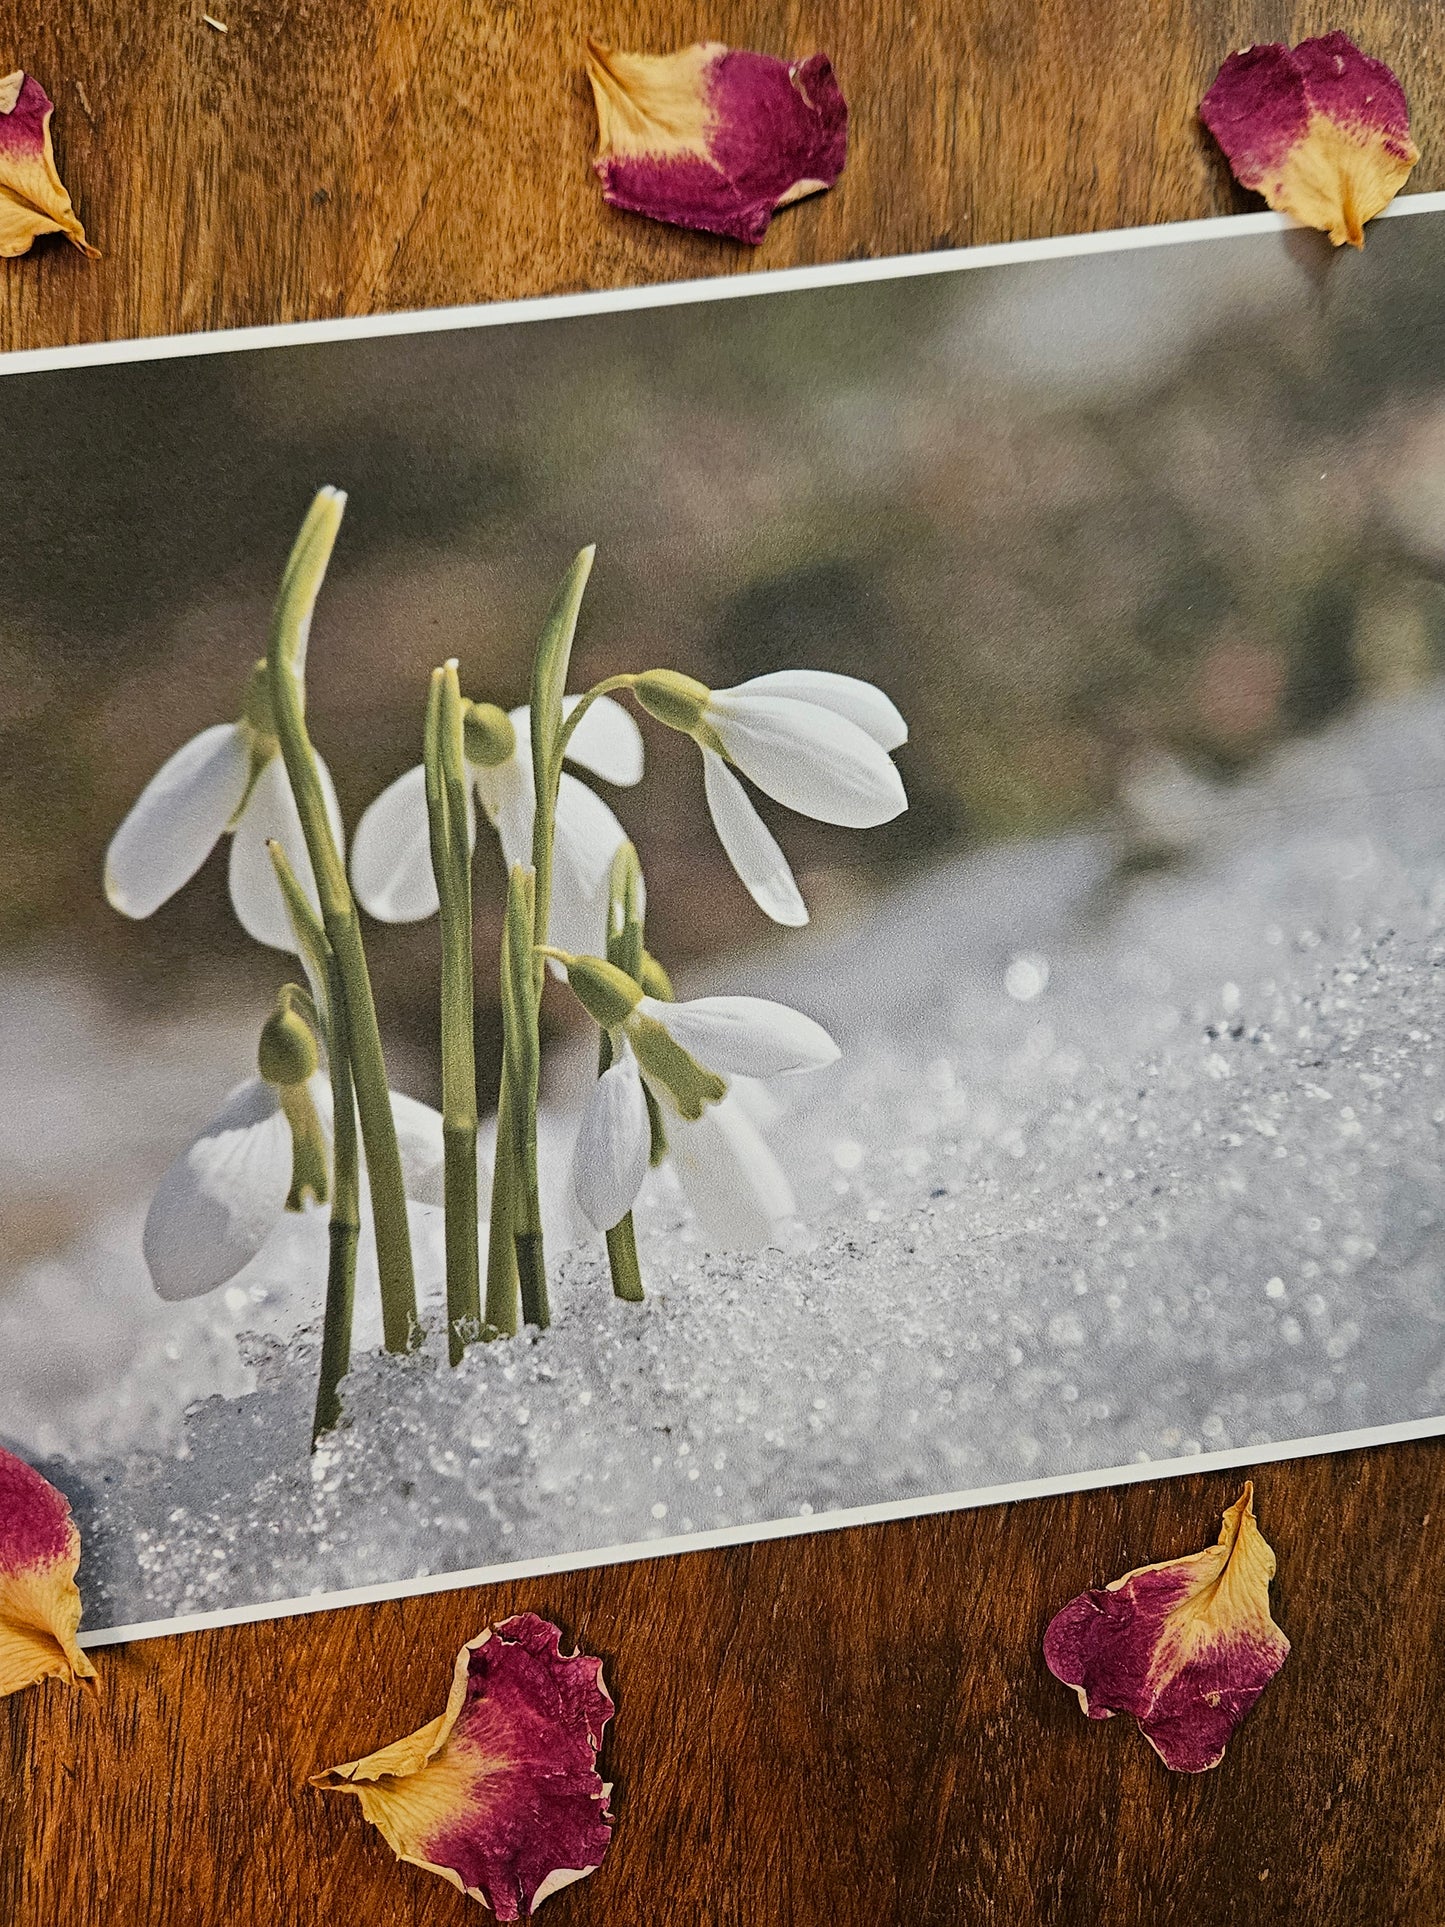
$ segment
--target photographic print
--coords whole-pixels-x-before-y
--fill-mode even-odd
[[[1371,228],[1366,262],[1272,217],[481,310],[0,357],[7,440],[0,774],[0,1439],[62,1488],[80,1521],[91,1639],[1020,1495],[1445,1430],[1445,318],[1445,207],[1419,196]]]

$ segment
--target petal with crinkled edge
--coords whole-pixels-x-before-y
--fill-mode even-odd
[[[621,52],[589,39],[586,60],[599,120],[599,152],[594,165],[609,204],[659,220],[756,244],[762,239],[777,208],[833,186],[845,163],[848,109],[829,62],[821,53],[796,62],[707,42],[661,56]]]
[[[1200,104],[1199,115],[1222,149],[1241,185],[1261,193],[1270,206],[1328,234],[1334,245],[1363,245],[1363,227],[1398,194],[1420,154],[1410,134],[1406,96],[1389,67],[1367,56],[1340,31],[1290,47],[1266,43],[1229,56]]]
[[[1055,1616],[1045,1633],[1044,1654],[1051,1673],[1076,1690],[1085,1713],[1096,1720],[1128,1712],[1171,1771],[1198,1772],[1218,1765],[1231,1734],[1285,1660],[1290,1643],[1270,1615],[1268,1595],[1276,1558],[1257,1527],[1252,1503],[1253,1485],[1247,1482],[1241,1497],[1225,1511],[1218,1542],[1200,1553],[1134,1570],[1105,1587],[1080,1594]]]
[[[364,1758],[311,1777],[315,1787],[352,1792],[399,1858],[438,1874],[507,1921],[528,1918],[545,1897],[599,1867],[610,1839],[609,1787],[596,1774],[596,1756],[614,1705],[603,1684],[601,1660],[579,1653],[561,1656],[559,1628],[526,1612],[488,1629],[459,1652],[446,1711],[416,1732]]]
[[[75,1577],[80,1557],[80,1539],[65,1497],[29,1465],[0,1447],[0,1698],[53,1676],[75,1685],[98,1677],[77,1640],[82,1608]]]
[[[52,233],[63,233],[79,251],[95,259],[99,251],[90,244],[56,168],[50,132],[53,104],[34,77],[20,70],[0,79],[0,259],[26,254],[35,238]]]
[[[274,1087],[253,1076],[231,1091],[221,1109],[167,1169],[153,1195],[144,1225],[142,1247],[155,1290],[164,1301],[176,1302],[206,1294],[232,1279],[256,1256],[283,1216],[292,1179],[292,1139]],[[307,1086],[329,1136],[332,1095],[328,1079],[317,1071]]]

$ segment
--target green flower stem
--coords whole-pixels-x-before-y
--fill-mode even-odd
[[[479,1334],[481,1319],[479,1269],[476,1096],[470,827],[457,664],[454,660],[432,674],[426,718],[424,761],[432,860],[440,907],[442,960],[441,1023],[448,1347],[451,1365],[460,1363],[467,1343]]]
[[[510,873],[502,975],[503,1006],[508,1071],[511,1220],[522,1315],[526,1322],[544,1330],[550,1323],[540,1207],[536,1123],[540,1062],[537,998],[531,937],[536,912],[533,897],[534,878],[517,864]]]
[[[360,1234],[360,1154],[343,991],[334,958],[332,962],[332,1017],[328,1032],[328,1054],[333,1100],[333,1190],[329,1234],[329,1258],[318,1387],[312,1432],[312,1448],[341,1418],[340,1382],[349,1370],[354,1317],[356,1260]]]
[[[514,1336],[519,1328],[519,1297],[513,1222],[512,1141],[513,1127],[509,1069],[505,1045],[499,1089],[493,1179],[490,1211],[484,1337]]]
[[[541,1227],[537,1165],[537,1110],[540,1061],[539,1011],[546,964],[532,946],[546,943],[552,888],[556,800],[560,779],[560,742],[565,741],[563,704],[574,634],[594,555],[591,547],[579,551],[552,602],[535,652],[531,685],[530,722],[534,788],[533,866],[530,878],[517,865],[509,878],[508,917],[502,957],[503,1012],[505,1035],[503,1101],[499,1121],[491,1253],[498,1252],[497,1203],[509,1204],[521,1313],[526,1322],[545,1328],[550,1321]]]
[[[613,1290],[615,1298],[630,1303],[644,1303],[645,1294],[637,1251],[633,1217],[630,1212],[605,1234]]]
[[[623,970],[636,981],[641,981],[644,943],[640,865],[633,845],[626,841],[617,852],[611,872],[606,948],[608,961]],[[645,1295],[637,1251],[633,1217],[631,1211],[605,1234],[614,1295],[621,1301],[643,1303]],[[613,1057],[610,1035],[605,1030],[601,1033],[599,1049],[599,1076],[609,1068]]]
[[[312,1431],[312,1446],[341,1419],[340,1383],[349,1369],[354,1320],[356,1258],[360,1233],[360,1157],[343,994],[335,958],[323,927],[296,878],[279,841],[267,846],[300,951],[316,984],[324,987],[325,1016],[320,1028],[326,1042],[333,1101],[333,1137],[329,1257],[318,1386]]]
[[[358,916],[330,823],[316,756],[305,724],[305,657],[311,615],[340,526],[344,496],[324,488],[313,501],[288,561],[273,616],[266,656],[276,731],[317,884],[324,929],[334,955],[339,1007],[344,1013],[351,1068],[369,1174],[386,1350],[396,1352],[411,1350],[420,1333],[403,1176],[375,1007]]]
[[[562,749],[571,733],[563,716],[563,702],[575,630],[595,551],[589,547],[579,552],[554,599],[535,652],[529,710],[534,783],[533,868],[535,874],[532,942],[539,945],[547,943],[551,904],[556,802],[561,775]],[[545,965],[539,956],[534,963],[536,998],[540,1000]]]
[[[555,756],[559,780],[561,766],[572,737],[592,705],[601,697],[635,688],[640,677],[635,673],[620,673],[604,680],[588,689],[579,699],[562,721],[557,737]]]

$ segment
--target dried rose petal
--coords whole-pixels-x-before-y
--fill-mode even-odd
[[[1420,156],[1410,135],[1406,97],[1390,68],[1364,55],[1342,32],[1334,32],[1290,49],[1281,43],[1259,45],[1228,57],[1199,107],[1200,118],[1219,143],[1241,185],[1261,193],[1270,206],[1329,234],[1332,243],[1363,246],[1363,226],[1394,199]]]
[[[1290,1643],[1269,1616],[1268,1593],[1276,1558],[1256,1525],[1249,1482],[1238,1501],[1225,1511],[1218,1543],[1203,1552],[1131,1571],[1105,1588],[1081,1593],[1053,1618],[1044,1637],[1044,1655],[1051,1673],[1076,1690],[1086,1715],[1096,1719],[1131,1713],[1168,1768],[1193,1773],[1216,1766],[1234,1729],[1284,1662]]]
[[[594,164],[609,204],[666,222],[758,244],[777,208],[832,186],[845,164],[848,110],[827,58],[820,53],[795,63],[714,43],[696,44],[664,57],[618,52],[589,38],[586,59],[599,119],[600,151]]]
[[[0,1698],[52,1676],[73,1684],[95,1680],[96,1672],[76,1641],[82,1608],[74,1577],[80,1559],[80,1540],[65,1497],[28,1465],[0,1447]]]
[[[399,1858],[438,1874],[509,1921],[529,1917],[543,1899],[600,1866],[610,1838],[609,1790],[594,1770],[604,1728],[615,1708],[602,1682],[602,1661],[579,1653],[562,1657],[558,1627],[526,1612],[489,1628],[460,1651],[445,1714],[367,1757],[311,1777],[315,1787],[353,1792]]]
[[[82,253],[95,258],[99,251],[90,245],[55,166],[49,127],[53,104],[34,77],[18,71],[0,79],[0,258],[23,255],[37,236],[63,232]]]

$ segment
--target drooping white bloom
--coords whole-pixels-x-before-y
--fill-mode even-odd
[[[594,1229],[607,1231],[630,1211],[646,1175],[653,1144],[646,1092],[661,1110],[669,1154],[709,1244],[719,1248],[751,1248],[766,1241],[774,1224],[793,1210],[792,1189],[754,1122],[742,1094],[752,1080],[825,1068],[841,1054],[822,1025],[785,1005],[750,997],[711,997],[675,1003],[635,993],[623,974],[593,960],[573,959],[568,971],[574,990],[612,1038],[613,1062],[590,1092],[573,1155],[573,1187],[579,1206]]]
[[[194,876],[222,836],[230,831],[229,890],[238,921],[254,940],[274,948],[294,952],[296,943],[266,846],[269,839],[280,842],[298,880],[316,903],[314,876],[287,774],[275,739],[246,719],[205,729],[174,753],[146,786],[112,838],[105,860],[104,889],[111,906],[132,918],[147,918]],[[340,813],[329,771],[317,758],[328,812],[339,849],[343,835]]]
[[[708,1249],[749,1251],[767,1243],[776,1225],[796,1210],[792,1187],[752,1115],[748,1080],[738,1079],[694,1120],[685,1119],[654,1084],[654,1095],[665,1108],[666,1157],[677,1176]],[[643,1078],[632,1052],[624,1045],[616,1062],[596,1081],[575,1143],[572,1167],[574,1194],[585,1219],[599,1232],[612,1228],[632,1209],[649,1169],[652,1138]]]
[[[218,1112],[165,1172],[152,1199],[143,1234],[143,1250],[157,1293],[170,1301],[200,1296],[227,1282],[255,1257],[284,1215],[293,1180],[293,1136],[278,1087],[254,1076],[233,1089]],[[407,1196],[416,1203],[443,1204],[443,1140],[441,1115],[432,1108],[398,1093],[390,1094]],[[332,1116],[330,1081],[319,1070],[305,1082],[329,1148]]]
[[[872,828],[896,817],[907,807],[907,797],[890,753],[907,741],[907,725],[891,699],[869,682],[831,672],[791,669],[760,676],[716,692],[670,672],[653,672],[638,679],[637,698],[658,718],[693,735],[703,752],[706,795],[714,826],[730,861],[758,905],[777,922],[796,926],[807,922],[808,914],[787,859],[756,810],[736,772],[740,772],[768,796],[796,812],[832,825]]]
[[[632,1207],[648,1171],[651,1151],[651,1124],[642,1081],[634,1055],[624,1046],[614,1062],[597,1080],[590,1093],[573,1151],[573,1190],[584,1217],[598,1230],[605,1231],[618,1224]]]
[[[374,800],[360,819],[352,851],[351,874],[357,897],[370,914],[389,923],[415,921],[437,913],[438,897],[431,862],[424,770],[419,765],[400,777]],[[557,800],[551,931],[555,943],[590,952],[604,943],[608,880],[613,859],[627,834],[604,801],[569,772],[562,773]],[[524,705],[504,718],[511,728],[487,761],[468,753],[466,760],[475,795],[500,841],[506,865],[531,864],[534,798],[529,712]],[[636,784],[642,776],[642,738],[630,714],[605,696],[593,703],[568,743],[567,759],[620,787]],[[569,712],[579,699],[573,696],[563,706]]]

